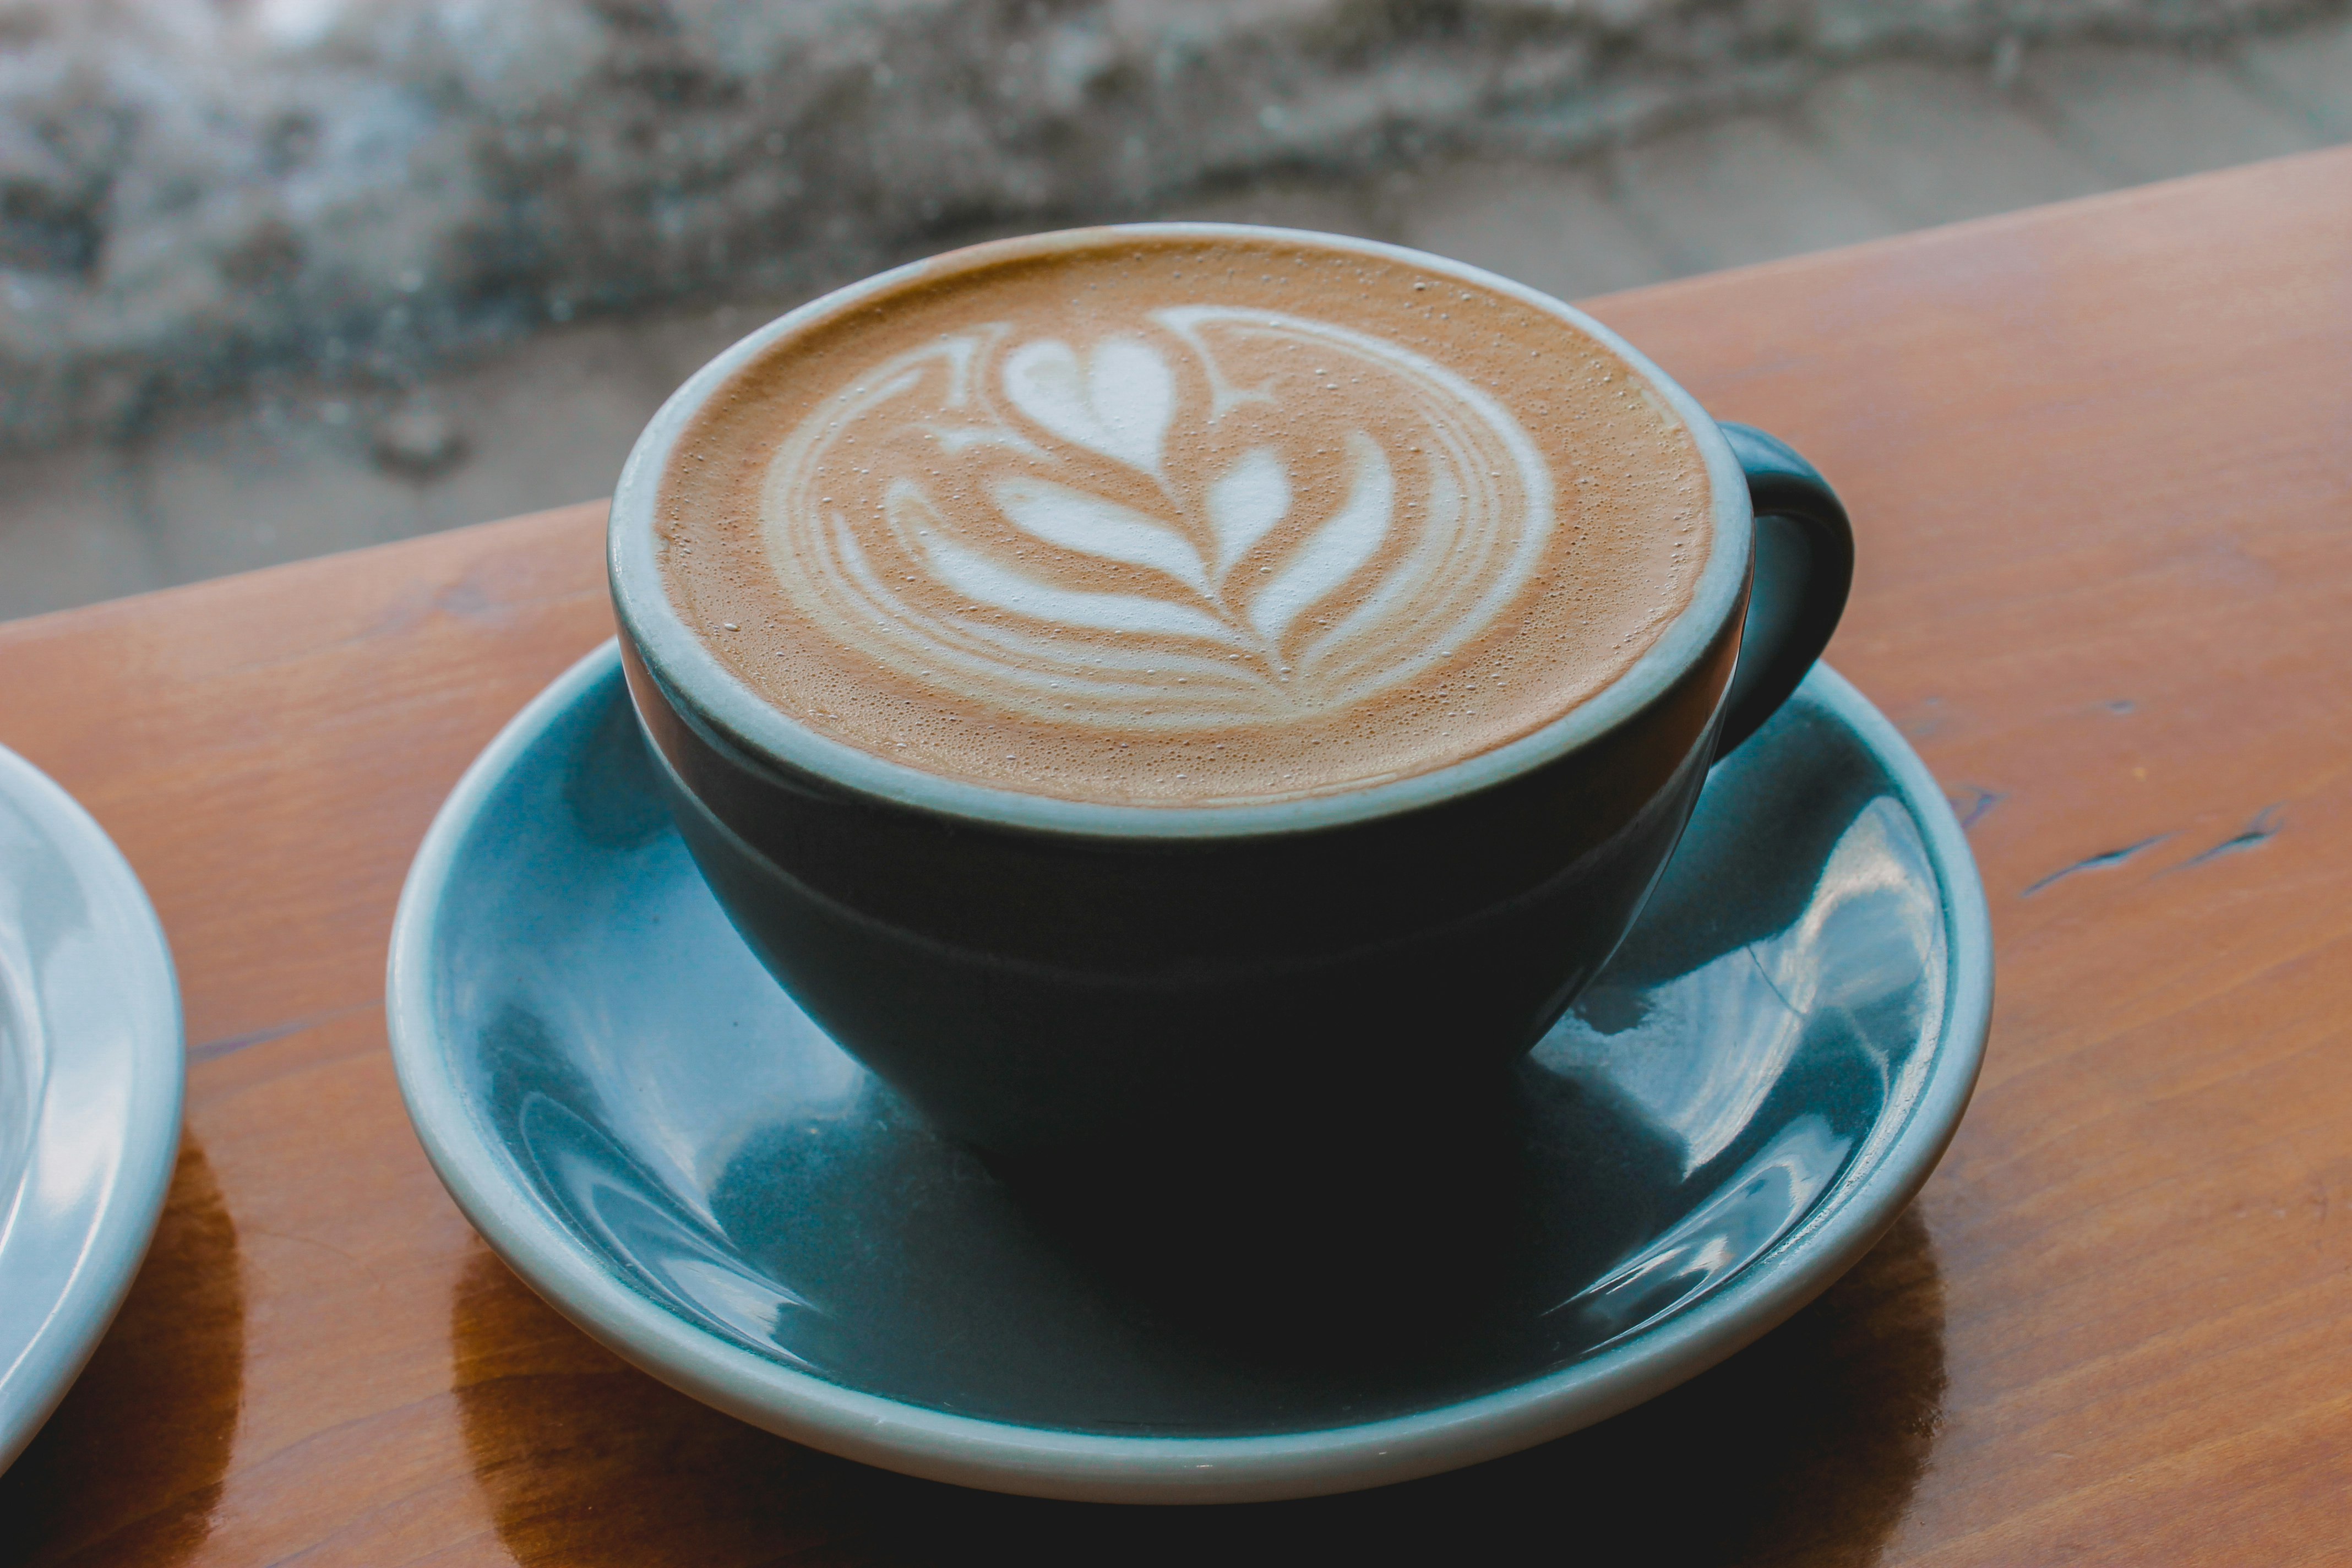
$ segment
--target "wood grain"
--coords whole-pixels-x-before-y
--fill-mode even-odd
[[[89,1373],[0,1489],[0,1561],[32,1563],[949,1562],[1002,1542],[1049,1560],[1456,1556],[1507,1537],[1545,1542],[1558,1557],[1709,1563],[2330,1563],[2352,1552],[2352,153],[2330,153],[1617,297],[1594,306],[1716,409],[1789,437],[1841,486],[1862,535],[1856,599],[1831,657],[1905,727],[1969,819],[1994,908],[2001,989],[1986,1079],[1952,1154],[1896,1233],[1816,1307],[1714,1373],[1598,1430],[1471,1472],[1350,1499],[1171,1515],[1025,1502],[914,1482],[810,1453],[720,1418],[616,1363],[537,1300],[473,1237],[427,1170],[400,1110],[382,1035],[383,951],[404,867],[446,789],[502,721],[608,629],[595,509],[577,509],[0,627],[0,735],[89,803],[147,880],[180,961],[192,1041],[188,1150],[153,1256]]]

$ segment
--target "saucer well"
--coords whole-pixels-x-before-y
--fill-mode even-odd
[[[1687,836],[1635,930],[1602,976],[1519,1068],[1477,1154],[1430,1190],[1370,1171],[1322,1183],[1310,1208],[1207,1178],[1181,1237],[1043,1200],[934,1133],[803,1016],[735,936],[671,827],[609,643],[564,675],[513,721],[459,783],[417,856],[394,931],[387,1009],[398,1078],[424,1147],[466,1215],[521,1277],[585,1331],[656,1377],[753,1424],[820,1448],[924,1477],[1006,1491],[1104,1501],[1265,1500],[1382,1485],[1496,1457],[1601,1420],[1706,1369],[1790,1316],[1868,1250],[1926,1180],[1956,1129],[1979,1070],[1991,1001],[1991,945],[1982,890],[1959,828],[1927,769],[1872,705],[1825,667],[1711,778]],[[1398,1169],[1429,1153],[1398,1129]]]
[[[162,926],[131,868],[95,821],[55,783],[13,752],[0,748],[0,1469],[5,1469],[44,1423],[106,1331],[144,1255],[163,1205],[178,1149],[184,1071],[179,995]]]

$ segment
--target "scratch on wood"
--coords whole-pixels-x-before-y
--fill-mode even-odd
[[[2000,792],[1971,784],[1959,784],[1948,793],[1948,800],[1958,816],[1959,826],[1965,831],[1970,828],[1990,811],[2006,798],[2006,792]]]
[[[1921,700],[1919,711],[1915,712],[1899,721],[1897,728],[1908,738],[1916,741],[1929,739],[1946,728],[1947,716],[1939,710],[1946,705],[1943,698],[1931,696]]]
[[[2245,830],[2181,862],[2170,870],[2183,869],[2227,854],[2261,846],[2275,835],[2284,827],[2283,803],[2274,803],[2265,807],[2253,817]]]
[[[380,999],[353,1004],[238,1035],[221,1037],[188,1047],[187,1058],[191,1066],[211,1061],[247,1048],[285,1037],[335,1020],[382,1005]]]
[[[2031,897],[2062,879],[2080,872],[2104,868],[2119,864],[2175,836],[2168,831],[2125,847],[2092,856],[2054,871],[2025,888],[2021,896]]]

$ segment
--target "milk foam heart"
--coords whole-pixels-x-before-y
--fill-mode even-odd
[[[1082,374],[1078,357],[1069,345],[1055,339],[1027,342],[1007,357],[1003,369],[1004,389],[1013,404],[1035,423],[1066,440],[1156,473],[1160,467],[1164,440],[1175,401],[1173,377],[1166,363],[1149,343],[1115,336],[1094,347]]]
[[[661,524],[671,594],[719,658],[793,718],[877,754],[937,773],[1069,798],[1192,804],[1321,793],[1444,764],[1527,732],[1590,696],[1636,659],[1687,597],[1711,538],[1704,465],[1679,418],[1606,347],[1538,304],[1393,259],[1254,237],[1124,244],[1038,257],[1013,245],[949,259],[886,300],[815,322],[770,346],[691,426],[665,479]]]

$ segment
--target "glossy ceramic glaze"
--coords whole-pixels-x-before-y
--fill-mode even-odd
[[[0,748],[0,1469],[7,1466],[45,1421],[106,1330],[143,1256],[163,1203],[177,1149],[184,1071],[179,1005],[169,952],[154,913],[131,868],[97,824],[63,791],[16,754]]]
[[[868,1461],[966,1484],[1071,1498],[1199,1501],[1299,1495],[1378,1484],[1492,1457],[1607,1416],[1709,1365],[1791,1313],[1865,1251],[1926,1178],[1955,1128],[1978,1070],[1990,996],[1990,947],[1980,887],[1948,806],[1897,734],[1841,679],[1820,669],[1767,730],[1719,768],[1664,881],[1623,951],[1496,1100],[1406,1126],[1322,1130],[1286,1170],[1171,1169],[1157,1186],[1097,1185],[1080,1172],[1023,1173],[1019,1186],[931,1131],[805,1020],[731,931],[675,834],[608,647],[576,668],[520,716],[456,791],[411,872],[394,941],[389,1014],[400,1081],[426,1150],[468,1215],[524,1278],[586,1329],[657,1376],[769,1429]]]

